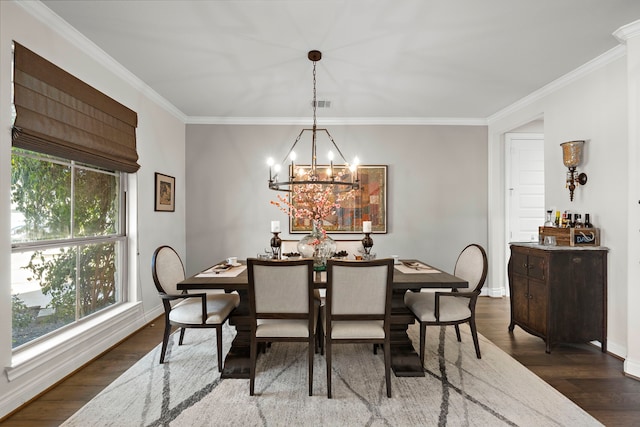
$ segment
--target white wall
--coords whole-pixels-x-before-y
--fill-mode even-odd
[[[624,366],[625,373],[640,380],[640,337],[638,333],[640,329],[640,312],[637,308],[637,304],[640,299],[640,247],[640,174],[638,167],[640,163],[640,20],[621,28],[614,33],[618,39],[626,43],[627,51],[627,59],[626,66],[628,86],[628,165],[629,169],[628,214],[629,249],[627,270],[628,274],[628,303],[627,356]]]
[[[380,257],[394,254],[418,258],[451,272],[458,254],[467,243],[476,242],[487,247],[487,131],[485,126],[364,126],[328,126],[330,133],[348,159],[357,154],[363,164],[388,164],[388,234],[373,234],[373,251]],[[287,216],[269,203],[279,194],[267,188],[268,174],[266,160],[270,155],[279,160],[284,157],[302,126],[194,125],[187,125],[186,161],[187,165],[187,267],[189,273],[193,273],[229,256],[247,257],[254,256],[269,245],[271,220],[280,219],[285,239],[300,239],[302,234],[288,235]],[[310,160],[310,147],[296,149],[301,164]],[[334,238],[361,239],[361,234],[335,234]]]
[[[0,366],[4,368],[14,365],[13,374],[19,369],[12,360],[11,340],[10,255],[10,214],[11,84],[12,39],[16,41],[59,66],[138,113],[137,146],[141,168],[129,181],[129,230],[131,234],[130,257],[130,287],[133,301],[140,301],[104,328],[92,328],[91,338],[76,336],[71,341],[50,348],[45,360],[36,358],[25,361],[22,374],[11,382],[6,375],[0,376],[0,418],[102,352],[163,311],[151,278],[150,261],[154,248],[160,244],[172,244],[184,257],[185,251],[185,170],[184,163],[185,147],[184,120],[161,106],[147,95],[151,91],[129,73],[123,70],[73,30],[67,28],[40,4],[0,1],[0,116],[0,204],[2,211],[0,218]],[[176,177],[176,213],[156,213],[153,209],[154,175],[156,171]],[[47,23],[35,18],[34,13]]]
[[[627,345],[627,249],[628,237],[627,222],[628,154],[627,137],[627,80],[624,57],[609,62],[584,75],[580,75],[559,88],[537,96],[532,96],[530,101],[519,108],[489,120],[490,204],[490,248],[496,249],[504,243],[504,177],[502,171],[505,133],[535,118],[544,117],[545,151],[545,204],[559,209],[591,214],[592,223],[601,229],[601,244],[609,248],[608,265],[608,351],[625,357]],[[586,140],[583,162],[578,170],[586,172],[589,178],[587,185],[576,190],[574,201],[570,203],[568,190],[564,187],[566,170],[563,164],[560,143],[578,139]],[[506,277],[495,274],[491,281],[506,283]],[[505,265],[506,259],[492,259],[492,265]]]

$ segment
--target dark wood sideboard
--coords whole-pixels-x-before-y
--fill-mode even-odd
[[[524,330],[545,340],[547,353],[550,353],[551,346],[558,343],[571,343],[597,341],[601,343],[602,352],[606,352],[607,322],[607,247],[597,247],[546,246],[525,243],[512,243],[508,270],[511,310],[510,333],[517,324]]]

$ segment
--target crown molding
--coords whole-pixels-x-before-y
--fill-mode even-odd
[[[39,1],[15,1],[15,3],[21,7],[28,13],[50,28],[79,49],[85,54],[124,81],[140,91],[147,97],[153,101],[183,122],[186,122],[187,116],[122,65],[58,15]]]
[[[636,21],[621,27],[613,33],[613,36],[617,38],[621,43],[626,43],[627,40],[634,37],[640,36],[640,20]]]
[[[491,124],[543,98],[565,86],[576,81],[597,69],[602,67],[626,55],[626,46],[619,45],[570,72],[546,85],[507,107],[488,117],[487,124]]]
[[[436,125],[467,126],[487,126],[487,120],[483,118],[431,118],[409,117],[405,118],[401,117],[358,117],[340,118],[335,117],[331,118],[318,118],[318,125],[388,125],[411,126]],[[303,118],[299,117],[187,117],[186,124],[207,124],[230,125],[289,125],[312,126],[311,119],[308,117]]]

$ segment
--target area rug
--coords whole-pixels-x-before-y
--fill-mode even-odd
[[[477,360],[469,329],[462,326],[462,344],[456,341],[454,328],[427,328],[426,377],[400,378],[392,375],[392,398],[386,398],[382,350],[375,356],[370,345],[351,344],[333,347],[333,399],[327,399],[325,358],[317,353],[314,366],[314,396],[308,396],[306,347],[297,343],[275,343],[259,358],[256,379],[256,396],[249,396],[249,380],[221,379],[216,365],[215,330],[187,330],[183,346],[177,346],[178,334],[173,334],[164,366],[159,364],[160,345],[144,357],[63,424],[68,427],[81,426],[318,426],[588,426],[601,424],[584,411],[486,339],[480,336],[482,359]],[[235,330],[225,325],[224,352],[228,351]],[[416,325],[408,329],[414,344],[418,342]]]

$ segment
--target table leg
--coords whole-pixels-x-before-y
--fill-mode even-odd
[[[391,366],[394,372],[397,377],[423,377],[425,374],[418,354],[415,350],[412,342],[408,335],[408,327],[415,322],[414,316],[404,303],[404,290],[394,290],[392,297],[392,313],[391,336]]]
[[[393,291],[392,304],[391,347],[391,365],[396,377],[415,376],[425,376],[422,365],[407,332],[409,325],[414,324],[414,317],[404,304],[404,290]],[[240,304],[234,311],[229,319],[230,325],[235,326],[237,333],[224,362],[221,378],[237,378],[248,379],[250,366],[250,331],[248,297],[246,291],[240,291]]]
[[[246,290],[239,290],[240,300],[240,304],[231,315],[228,323],[236,328],[236,336],[233,341],[230,349],[225,358],[221,376],[222,379],[231,378],[236,378],[249,379],[250,371],[250,339],[251,333],[249,315],[249,310],[248,295]]]

